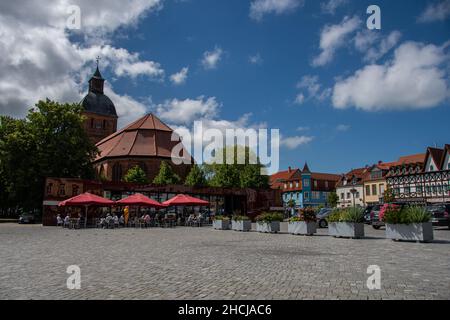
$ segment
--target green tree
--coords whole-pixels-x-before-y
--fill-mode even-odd
[[[391,203],[395,201],[395,194],[393,189],[388,186],[385,191],[383,197],[384,204],[385,203]]]
[[[149,181],[143,169],[137,165],[128,170],[124,177],[124,181],[126,182],[142,184],[148,184]]]
[[[61,104],[47,100],[38,102],[34,108],[30,110],[26,118],[19,120],[1,116],[0,121],[0,167],[1,179],[0,183],[2,187],[0,198],[3,202],[0,206],[19,207],[26,209],[35,209],[42,207],[45,177],[90,178],[94,178],[94,170],[91,164],[97,153],[97,149],[85,133],[83,126],[84,119],[81,114],[81,106],[77,104]],[[7,199],[6,205],[2,200]]]
[[[248,147],[236,146],[229,146],[218,151],[215,159],[221,159],[222,163],[214,162],[212,164],[206,165],[206,170],[208,173],[209,181],[209,185],[216,187],[222,187],[261,188],[267,188],[269,184],[269,180],[267,175],[260,173],[264,171],[264,166],[261,165],[259,160],[256,156]],[[226,158],[231,154],[233,158],[233,164],[227,164]],[[238,161],[239,158],[242,161]]]
[[[205,186],[206,184],[206,180],[205,175],[202,169],[198,165],[194,164],[191,169],[185,181],[185,185],[194,187],[198,187]]]
[[[327,200],[328,205],[333,208],[336,207],[338,202],[339,198],[336,192],[332,192],[330,193],[329,194]]]
[[[158,175],[154,178],[153,183],[157,185],[167,185],[176,184],[180,183],[180,177],[175,173],[174,173],[172,168],[166,161],[162,161],[160,167],[160,169]]]

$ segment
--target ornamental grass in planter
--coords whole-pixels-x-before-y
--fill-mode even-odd
[[[355,238],[360,238],[364,237],[364,218],[363,211],[358,208],[346,208],[344,209],[335,209],[332,213],[328,218],[328,232],[330,236],[338,237]]]
[[[267,233],[276,233],[280,231],[280,224],[283,220],[283,215],[278,213],[272,213],[268,212],[270,213],[264,213],[256,217],[257,226],[257,230],[258,232]]]
[[[219,230],[229,230],[230,226],[230,220],[228,217],[219,215],[220,216],[216,216],[213,221],[213,228]]]
[[[317,228],[316,221],[316,216],[315,212],[313,208],[305,208],[300,210],[298,216],[293,217],[289,220],[288,229],[288,233],[296,235],[312,235],[316,232]]]
[[[412,241],[429,242],[434,239],[433,230],[431,220],[432,216],[424,207],[416,206],[407,206],[402,209],[398,206],[391,204],[389,205],[385,205],[381,219],[386,225],[386,238],[395,240]]]
[[[232,230],[244,232],[247,232],[251,230],[252,226],[250,218],[246,216],[238,215],[232,217]]]

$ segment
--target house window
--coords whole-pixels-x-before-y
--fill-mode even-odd
[[[421,194],[423,191],[423,190],[422,186],[417,186],[416,189],[416,193],[417,193]]]
[[[115,163],[112,169],[112,180],[115,182],[120,182],[122,179],[122,168],[120,164],[119,163]]]
[[[351,197],[351,195],[349,191],[347,194],[347,199],[350,199]]]
[[[318,183],[317,182],[315,179],[314,183],[314,187],[317,188]]]
[[[366,195],[369,196],[371,195],[370,189],[370,185],[367,185],[366,188]]]
[[[53,183],[49,183],[47,186],[46,194],[47,193],[49,196],[52,192]]]
[[[309,198],[309,192],[305,192],[305,199],[308,200]]]
[[[107,125],[107,121],[105,120],[103,120],[103,129],[106,129]]]
[[[378,191],[380,191],[379,194],[382,195],[384,194],[385,187],[384,184],[380,184],[379,187],[380,190]]]
[[[377,195],[377,185],[375,184],[373,185],[372,186],[372,195],[375,196]]]
[[[309,187],[310,186],[309,181],[310,180],[305,180],[307,179],[303,180],[303,183],[305,187]]]
[[[360,193],[358,192],[356,192],[356,198],[360,198]]]
[[[287,184],[285,183],[284,185],[284,189],[287,189]]]
[[[296,188],[299,188],[299,182],[297,182],[299,181],[295,182]]]
[[[329,184],[328,181],[325,181],[325,188],[329,188]]]
[[[65,184],[60,184],[58,190],[58,196],[65,196]]]
[[[291,182],[290,184],[290,188],[293,188],[293,183]]]
[[[345,198],[344,193],[341,193],[341,199],[344,200]]]
[[[430,165],[430,171],[434,171],[434,166],[432,165]]]
[[[410,194],[411,190],[411,188],[409,187],[405,187],[404,190],[405,195],[406,194]]]

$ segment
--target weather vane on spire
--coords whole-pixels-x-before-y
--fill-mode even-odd
[[[99,57],[98,55],[96,58],[97,69],[99,65],[99,62],[101,59],[100,55]]]

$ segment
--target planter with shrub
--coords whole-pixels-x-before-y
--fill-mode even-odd
[[[364,237],[364,220],[363,211],[358,208],[348,208],[344,209],[336,209],[328,218],[328,232],[330,236],[338,237],[353,238],[360,238]]]
[[[216,216],[213,221],[213,228],[219,230],[229,230],[230,226],[230,221],[228,217],[222,216]]]
[[[305,208],[300,210],[299,215],[295,217],[293,217],[289,220],[288,229],[288,233],[296,235],[312,235],[316,232],[317,228],[316,217],[314,209],[310,208]]]
[[[412,241],[429,242],[434,239],[433,230],[431,219],[431,215],[425,208],[417,206],[405,206],[402,210],[399,206],[393,205],[385,205],[382,216],[380,218],[386,225],[386,238],[395,240]]]
[[[246,232],[250,231],[252,227],[251,221],[249,217],[245,216],[233,216],[232,221],[232,230]]]
[[[283,215],[278,213],[265,213],[260,215],[256,218],[257,232],[268,233],[276,233],[280,231],[280,224],[283,220]]]

